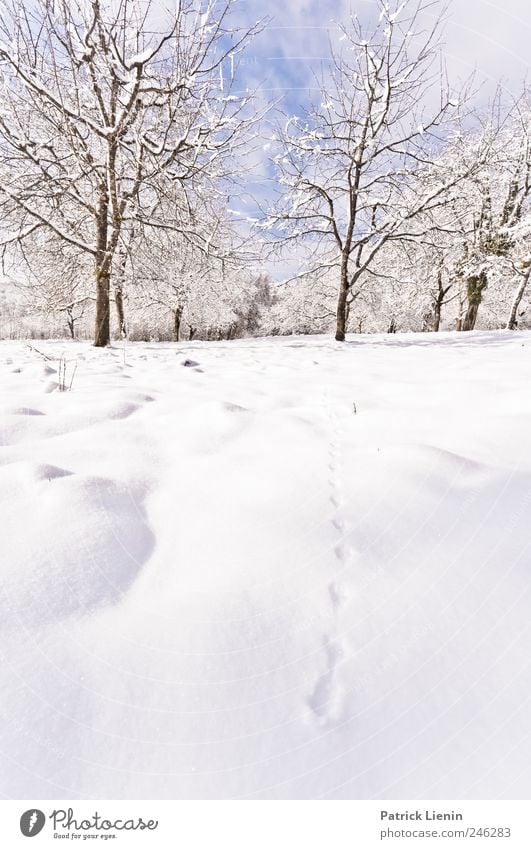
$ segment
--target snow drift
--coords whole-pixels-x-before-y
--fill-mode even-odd
[[[531,396],[531,334],[478,333],[358,338],[341,346],[324,337],[184,345],[142,344],[99,351],[82,344],[41,343],[48,362],[21,343],[1,343],[2,414],[0,438],[2,701],[0,791],[13,798],[525,798],[531,793],[530,624]],[[69,370],[77,363],[72,392],[59,392],[56,361],[65,352]]]

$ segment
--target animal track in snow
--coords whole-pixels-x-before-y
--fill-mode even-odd
[[[331,582],[328,587],[328,590],[334,611],[336,612],[348,602],[350,596],[346,588],[343,584],[336,582]]]
[[[341,498],[339,498],[336,494],[332,494],[330,497],[330,501],[332,505],[335,509],[339,509],[343,506],[343,502]]]
[[[340,718],[343,708],[343,689],[338,678],[338,669],[340,662],[348,652],[348,647],[343,644],[338,637],[338,618],[347,604],[351,594],[343,581],[334,580],[327,583],[328,600],[331,607],[332,622],[329,631],[323,638],[326,663],[326,670],[319,676],[307,701],[315,720],[321,725],[333,723]],[[341,572],[345,573],[355,552],[344,538],[350,526],[343,514],[345,503],[341,478],[342,463],[341,436],[337,414],[332,408],[329,400],[325,399],[331,428],[331,434],[328,451],[328,465],[329,501],[333,509],[330,520],[339,537],[333,551]]]
[[[335,546],[334,551],[336,558],[343,563],[346,563],[351,560],[355,553],[353,548],[347,543],[342,542]]]
[[[332,519],[332,524],[336,529],[342,533],[346,532],[348,526],[345,520],[340,516],[334,515]]]

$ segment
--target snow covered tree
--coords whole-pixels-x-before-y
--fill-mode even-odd
[[[252,258],[247,249],[247,240],[238,237],[226,213],[211,198],[190,213],[193,227],[177,232],[179,213],[174,204],[166,207],[168,228],[145,228],[141,234],[137,234],[135,248],[126,264],[132,283],[129,287],[129,293],[137,314],[145,314],[156,318],[160,326],[165,326],[170,315],[174,341],[179,341],[186,325],[189,337],[212,338],[232,338],[246,334],[257,319],[259,309],[254,303],[265,290],[253,281],[252,274],[246,268]]]
[[[452,167],[462,168],[462,163],[469,160],[472,152],[483,148],[485,138],[490,148],[489,158],[482,156],[477,168],[472,170],[452,200],[456,207],[460,230],[453,247],[455,275],[460,284],[461,308],[457,321],[457,330],[468,331],[475,329],[480,307],[495,284],[500,290],[507,286],[509,279],[517,280],[516,292],[507,326],[514,327],[518,306],[526,288],[526,257],[530,250],[526,245],[530,232],[529,219],[529,203],[531,196],[531,152],[529,131],[531,111],[528,100],[526,93],[504,113],[499,101],[495,101],[485,123],[480,141],[473,132],[461,139],[460,149],[454,148],[457,161],[453,162]],[[450,265],[448,254],[445,261]]]
[[[23,244],[11,259],[13,284],[21,294],[22,301],[30,313],[47,317],[60,316],[66,324],[69,336],[73,339],[76,335],[76,327],[83,318],[94,297],[90,284],[91,270],[88,255],[52,234],[37,230],[25,239]]]
[[[276,160],[281,183],[286,189],[268,224],[288,241],[303,242],[313,250],[315,270],[337,269],[339,281],[336,316],[336,340],[344,341],[349,305],[358,295],[379,252],[391,241],[422,234],[415,224],[441,204],[448,191],[462,179],[466,172],[438,173],[437,154],[442,137],[457,114],[457,101],[446,88],[440,72],[434,70],[439,58],[439,20],[426,34],[423,4],[401,3],[392,8],[386,1],[378,0],[379,21],[370,35],[355,16],[344,30],[339,45],[333,52],[333,71],[321,80],[320,99],[304,117],[289,117],[278,133],[281,151]],[[431,180],[424,192],[408,191],[408,185],[419,169],[430,172]]]
[[[113,264],[126,227],[168,226],[158,216],[161,194],[170,194],[177,185],[185,200],[194,193],[206,174],[228,178],[227,156],[234,153],[246,121],[244,114],[247,98],[232,94],[230,76],[234,60],[255,30],[242,30],[228,22],[235,0],[182,0],[169,12],[153,0],[35,0],[30,5],[22,0],[4,0],[0,10],[0,76],[2,104],[0,110],[0,204],[4,215],[13,221],[19,241],[41,229],[91,257],[95,270],[96,346],[105,346],[110,340],[109,310]]]
[[[515,242],[519,256],[513,264],[513,268],[517,282],[516,289],[512,300],[507,323],[507,329],[514,330],[518,327],[519,319],[524,317],[526,311],[523,307],[524,296],[528,290],[528,286],[531,276],[531,252],[530,248],[531,236],[531,214],[527,214],[512,231],[512,236]]]
[[[277,301],[277,294],[273,283],[270,276],[267,272],[260,272],[252,278],[247,290],[248,300],[242,315],[244,323],[244,330],[246,335],[254,335],[259,334],[263,331],[264,325],[268,324],[268,314]]]

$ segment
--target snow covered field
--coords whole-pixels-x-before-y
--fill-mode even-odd
[[[138,344],[98,351],[86,344],[34,343],[49,362],[22,343],[0,342],[1,403],[0,456],[1,668],[0,793],[14,798],[526,798],[531,794],[531,624],[531,334],[476,333],[355,338],[342,346],[325,337],[252,340],[230,343]],[[77,362],[72,392],[57,392],[57,358],[65,351],[68,383]]]

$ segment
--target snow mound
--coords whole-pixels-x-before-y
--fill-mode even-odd
[[[131,491],[108,479],[76,475],[69,471],[52,465],[22,463],[0,468],[0,503],[6,531],[0,539],[0,560],[3,564],[1,614],[3,626],[18,627],[22,622],[37,627],[49,622],[56,622],[75,615],[83,616],[102,606],[119,603],[134,582],[153,546],[153,538],[146,521],[141,500]],[[25,533],[9,533],[17,528],[27,528]]]

